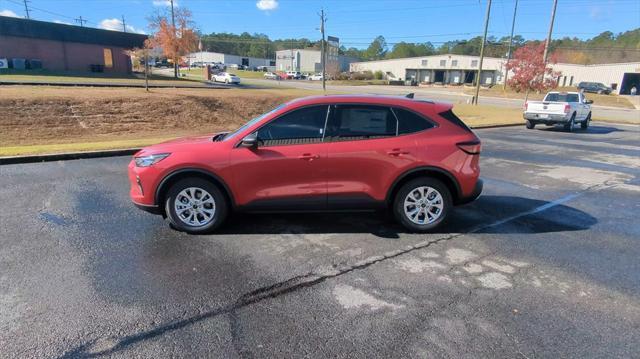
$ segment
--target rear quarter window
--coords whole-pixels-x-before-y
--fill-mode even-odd
[[[399,108],[394,108],[392,109],[396,116],[398,120],[398,135],[408,134],[418,132],[434,127],[432,123],[423,117],[411,111]]]

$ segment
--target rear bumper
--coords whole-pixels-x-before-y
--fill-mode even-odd
[[[461,198],[457,201],[456,205],[460,205],[472,202],[476,200],[481,195],[483,188],[483,180],[479,178],[477,181],[471,194],[467,196]]]
[[[570,121],[570,117],[566,114],[559,115],[557,114],[546,114],[528,113],[524,113],[523,116],[524,119],[535,123],[554,124],[562,123],[562,124],[566,123]]]

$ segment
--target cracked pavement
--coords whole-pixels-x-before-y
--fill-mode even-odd
[[[640,127],[594,123],[590,130],[571,133],[550,129],[499,128],[476,131],[483,141],[482,170],[486,190],[478,201],[455,209],[449,222],[434,234],[410,234],[381,214],[235,215],[216,235],[192,236],[172,231],[162,219],[137,210],[127,200],[126,157],[0,166],[0,268],[0,357],[72,358],[95,357],[385,357],[523,357],[640,357],[640,223]]]

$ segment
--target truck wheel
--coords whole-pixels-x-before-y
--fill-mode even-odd
[[[529,120],[527,120],[525,125],[527,129],[534,129],[536,124],[533,122]]]
[[[591,112],[590,112],[585,119],[581,124],[581,128],[583,129],[587,129],[589,126],[591,119]]]
[[[574,124],[575,126],[575,121],[576,113],[574,112],[569,122],[564,125],[564,130],[567,131],[572,132],[573,130]]]

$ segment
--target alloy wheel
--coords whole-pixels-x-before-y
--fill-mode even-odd
[[[440,217],[443,212],[444,206],[443,196],[434,188],[427,186],[422,186],[414,189],[408,193],[404,200],[404,214],[411,222],[422,225],[433,223]]]
[[[193,227],[198,227],[206,225],[213,220],[216,212],[216,205],[213,197],[210,193],[203,189],[198,187],[188,187],[179,192],[174,201],[174,209],[177,216],[183,223]]]

